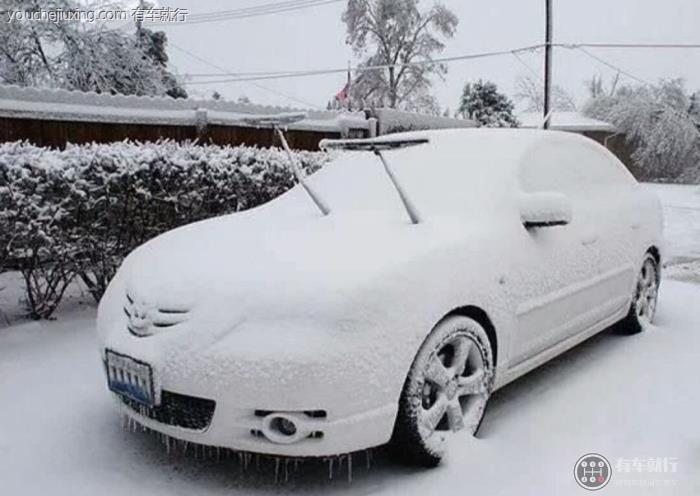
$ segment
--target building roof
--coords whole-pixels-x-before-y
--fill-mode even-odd
[[[615,126],[607,122],[585,116],[579,112],[553,112],[550,123],[550,129],[574,132],[597,131],[610,132],[612,133],[617,132]],[[541,125],[543,118],[542,113],[532,112],[521,113],[517,116],[523,128],[536,128]]]
[[[242,119],[254,115],[288,113],[299,109],[214,100],[180,99],[162,97],[113,95],[63,90],[0,85],[0,117],[29,118],[51,120],[69,120],[73,121],[177,125],[195,125],[198,121],[198,113],[205,112],[208,124],[248,126]],[[298,130],[336,131],[344,126],[363,128],[368,126],[364,112],[302,110],[308,116],[302,121],[292,124],[288,128]]]

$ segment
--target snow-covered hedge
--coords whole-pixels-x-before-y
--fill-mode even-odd
[[[0,144],[0,271],[20,270],[26,283],[26,302],[30,315],[35,318],[47,318],[53,313],[68,285],[77,278],[83,281],[95,299],[99,299],[119,264],[130,251],[147,240],[174,227],[213,216],[246,209],[268,201],[293,186],[294,179],[285,162],[286,158],[282,150],[239,147],[205,146],[164,142],[143,144],[128,142],[71,146],[64,150],[42,148],[23,142]],[[327,161],[327,154],[298,151],[297,157],[309,173]]]

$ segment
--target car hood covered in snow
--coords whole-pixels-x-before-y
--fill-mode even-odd
[[[121,270],[124,291],[133,299],[147,302],[165,308],[193,310],[198,307],[215,307],[217,312],[234,311],[248,318],[259,317],[271,318],[276,314],[316,312],[339,303],[364,286],[370,285],[375,278],[389,276],[408,260],[413,260],[450,242],[457,242],[457,230],[449,229],[449,221],[415,226],[402,219],[373,218],[367,215],[348,215],[321,217],[310,209],[287,222],[279,223],[275,211],[295,202],[282,198],[280,204],[197,223],[160,236],[143,246],[128,258]],[[296,190],[288,194],[293,197],[303,193]]]

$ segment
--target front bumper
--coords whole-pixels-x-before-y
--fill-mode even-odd
[[[243,451],[293,457],[322,457],[352,452],[384,444],[390,440],[396,416],[399,396],[404,378],[402,365],[393,364],[376,342],[349,334],[342,335],[314,330],[305,324],[297,331],[288,328],[289,324],[269,323],[264,326],[241,326],[231,333],[192,338],[191,329],[180,329],[147,338],[139,338],[126,333],[120,325],[101,333],[104,347],[152,365],[159,410],[144,409],[136,403],[119,399],[123,413],[145,427],[183,441]],[[166,403],[174,398],[187,402],[189,397],[206,406],[206,402],[214,403],[213,414],[203,422],[182,421]],[[300,436],[292,442],[277,442],[268,435],[270,417],[281,415],[293,419]]]
[[[243,407],[235,401],[221,400],[217,402],[215,412],[209,426],[203,430],[193,430],[171,425],[155,420],[120,401],[123,413],[138,423],[150,429],[176,439],[202,445],[272,455],[296,457],[321,457],[348,453],[383,444],[389,440],[393,427],[396,414],[396,405],[388,405],[364,412],[344,417],[336,417],[314,418],[302,412],[290,412],[280,411],[266,413],[270,415],[283,413],[300,420],[297,424],[299,429],[310,434],[291,444],[281,444],[273,442],[262,435],[265,417],[254,410]]]

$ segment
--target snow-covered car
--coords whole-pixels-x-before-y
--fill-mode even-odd
[[[129,417],[143,426],[183,441],[243,451],[293,457],[332,456],[387,444],[407,462],[431,466],[440,462],[449,440],[477,432],[491,392],[613,324],[628,333],[639,332],[654,319],[662,253],[662,219],[658,200],[642,188],[612,153],[588,138],[554,131],[469,129],[408,133],[373,139],[326,142],[336,158],[300,185],[262,207],[188,225],[157,237],[134,251],[124,262],[100,303],[97,325],[108,384]]]

